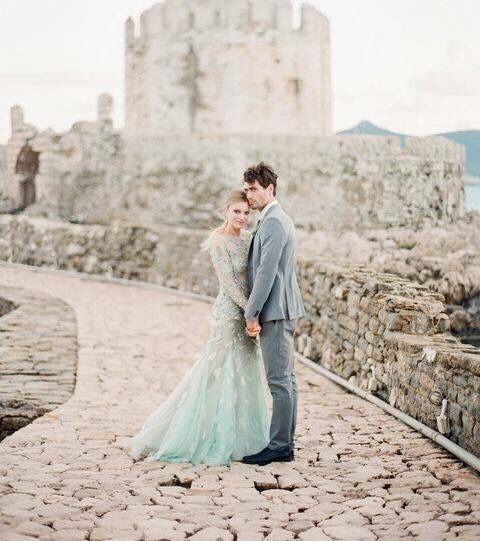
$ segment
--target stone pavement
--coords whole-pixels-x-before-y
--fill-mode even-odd
[[[70,306],[48,295],[33,294],[20,288],[10,288],[0,287],[0,299],[9,300],[16,308],[0,319],[0,440],[28,424],[34,419],[56,408],[70,397],[75,387],[77,356],[77,332],[74,312]]]
[[[263,539],[281,541],[296,538],[305,540],[436,539],[480,539],[480,476],[440,447],[371,404],[351,394],[298,363],[299,401],[295,462],[256,467],[235,463],[230,467],[209,467],[187,464],[133,463],[127,454],[129,440],[152,409],[166,397],[189,367],[208,335],[210,304],[158,290],[120,285],[23,268],[0,265],[0,286],[19,286],[34,292],[52,294],[74,307],[78,328],[79,361],[75,394],[65,403],[4,440],[0,445],[0,539],[7,541],[36,538],[48,540],[175,540],[180,539],[253,541]]]

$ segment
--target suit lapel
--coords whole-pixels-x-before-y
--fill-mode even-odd
[[[249,262],[253,254],[254,246],[254,245],[258,237],[258,233],[264,222],[266,217],[271,213],[272,209],[273,209],[277,206],[281,208],[279,203],[275,204],[277,205],[274,205],[267,210],[256,230],[254,235],[253,238],[250,243],[248,256]]]
[[[271,206],[266,212],[261,221],[254,237],[254,241],[255,239],[255,238],[258,234],[259,229],[263,226],[265,219],[272,211],[276,206],[280,207],[280,204],[278,203],[276,204]]]

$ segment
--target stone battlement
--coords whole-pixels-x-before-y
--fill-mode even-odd
[[[130,138],[171,133],[237,134],[247,133],[331,135],[331,81],[329,20],[310,5],[302,8],[302,24],[298,29],[293,27],[293,6],[288,0],[250,2],[245,0],[229,3],[213,0],[190,2],[169,0],[155,5],[142,14],[138,30],[131,17],[126,21],[125,34],[125,103],[126,133]]]
[[[136,40],[154,37],[160,37],[166,34],[188,34],[228,30],[241,32],[262,34],[266,32],[297,32],[305,34],[318,32],[328,21],[325,16],[313,7],[309,5],[302,5],[302,25],[297,29],[293,28],[293,4],[288,0],[262,1],[255,2],[244,0],[233,3],[226,3],[220,0],[207,2],[194,2],[167,0],[168,1],[156,4],[142,14],[139,31],[137,36],[134,22],[130,17],[126,24],[126,38],[127,44],[135,44]]]

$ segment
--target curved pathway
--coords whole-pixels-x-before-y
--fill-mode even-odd
[[[210,304],[155,288],[104,282],[85,277],[4,264],[0,266],[0,286],[21,287],[34,292],[50,294],[70,304],[75,311],[78,325],[79,360],[75,392],[67,402],[4,440],[0,446],[0,539],[5,541],[37,538],[48,540],[177,540],[286,540],[297,538],[308,540],[433,539],[478,539],[480,535],[480,476],[440,447],[371,404],[351,394],[302,365],[296,364],[299,393],[296,462],[254,467],[235,462],[231,467],[194,467],[190,464],[133,463],[128,454],[129,440],[152,409],[165,398],[192,363],[208,335]]]

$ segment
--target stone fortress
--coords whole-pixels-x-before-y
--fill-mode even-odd
[[[448,400],[449,437],[474,453],[480,454],[480,372],[478,349],[459,340],[451,332],[463,337],[480,330],[480,217],[464,210],[464,147],[440,137],[407,137],[403,147],[398,137],[333,135],[329,19],[305,3],[299,28],[292,26],[292,6],[288,0],[222,3],[218,0],[166,0],[143,13],[138,33],[132,20],[126,22],[125,128],[115,129],[112,120],[113,100],[106,94],[99,96],[97,122],[76,122],[68,132],[40,131],[25,122],[21,108],[12,107],[12,136],[0,153],[0,260],[141,280],[200,293],[215,294],[216,283],[207,256],[198,250],[208,228],[219,223],[219,210],[228,190],[241,187],[244,168],[263,159],[272,163],[279,174],[279,200],[298,226],[300,245],[300,276],[308,313],[300,328],[297,349],[332,371],[369,390],[435,429],[443,400]]]
[[[174,224],[190,227],[210,227],[219,221],[217,211],[229,190],[242,185],[242,173],[247,166],[264,158],[274,164],[280,176],[280,198],[298,226],[307,230],[382,227],[394,225],[417,227],[423,223],[449,223],[463,216],[464,148],[441,137],[408,138],[403,149],[397,137],[332,136],[331,62],[329,20],[309,4],[302,5],[300,27],[293,28],[290,0],[241,0],[237,2],[165,0],[143,13],[138,34],[131,18],[125,24],[125,128],[114,130],[111,119],[112,101],[106,94],[99,97],[97,122],[76,122],[68,133],[40,132],[24,122],[22,109],[12,108],[12,137],[0,157],[0,191],[3,210],[23,210],[26,214],[82,223],[109,223],[113,220],[131,220],[146,224]]]

